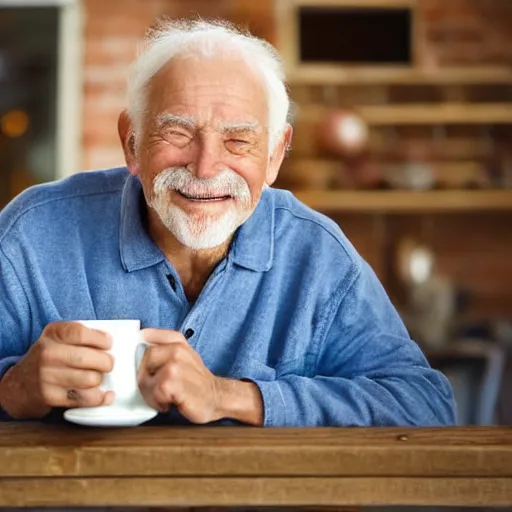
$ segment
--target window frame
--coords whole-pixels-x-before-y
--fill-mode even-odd
[[[75,173],[81,170],[82,149],[82,124],[84,59],[83,55],[84,39],[83,22],[84,18],[82,0],[0,0],[0,8],[10,8],[59,7],[59,25],[57,57],[58,61],[57,70],[56,113],[57,124],[56,129],[56,160],[55,179],[59,179]]]

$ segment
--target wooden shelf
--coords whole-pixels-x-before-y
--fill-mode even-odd
[[[437,141],[433,138],[417,138],[411,139],[418,145],[427,148],[430,154],[435,156],[440,159],[451,160],[471,159],[480,160],[489,157],[494,151],[494,142],[491,138],[463,137],[447,137],[446,139]],[[383,155],[403,155],[403,148],[400,142],[396,140],[392,140],[379,132],[373,132],[370,136],[368,147],[369,151],[374,154]],[[292,154],[300,154],[299,148],[293,147]]]
[[[419,125],[467,124],[483,125],[512,124],[512,103],[487,103],[477,104],[455,103],[434,103],[432,104],[416,104],[365,106],[354,107],[354,109],[369,125],[376,126]],[[298,110],[298,121],[319,122],[325,117],[326,108],[318,106],[308,106]]]
[[[495,141],[489,137],[460,137],[449,136],[445,139],[435,140],[432,135],[430,138],[424,137],[415,137],[410,139],[417,145],[422,146],[431,155],[435,155],[436,158],[446,160],[482,160],[491,156],[495,149]],[[315,125],[311,123],[301,123],[299,118],[294,127],[291,155],[292,158],[308,158],[313,159],[318,158],[325,154],[318,136]],[[404,152],[401,138],[391,136],[383,130],[372,130],[369,135],[368,150],[371,155],[378,155],[380,160],[386,160],[393,157],[398,158],[403,158]]]
[[[512,84],[512,68],[499,66],[495,67],[477,67],[441,68],[434,70],[428,70],[414,69],[409,66],[389,67],[353,67],[334,64],[302,64],[290,72],[287,80],[290,85],[318,85],[322,86],[333,85],[473,85],[495,85]]]
[[[334,159],[319,159],[297,158],[292,157],[286,161],[283,167],[281,176],[288,186],[300,190],[306,189],[327,190],[334,188],[350,188],[354,181],[349,168],[342,161]],[[471,191],[470,186],[478,190],[488,191],[493,188],[493,183],[486,171],[486,167],[482,162],[470,160],[460,160],[458,161],[429,161],[427,164],[430,171],[432,180],[440,190],[456,192],[462,190]],[[392,189],[399,189],[406,178],[407,162],[388,162],[383,161],[374,164],[384,183],[390,185]]]
[[[383,8],[387,9],[410,8],[416,7],[418,0],[284,0],[285,6],[288,7],[324,7],[363,8]]]
[[[294,192],[297,198],[316,210],[334,212],[400,213],[445,212],[499,211],[512,211],[512,190],[504,190],[468,191],[464,190],[450,191],[369,191],[330,190],[326,191],[300,191]]]
[[[432,160],[426,163],[432,170],[436,177],[442,176],[448,174],[462,174],[469,175],[484,169],[484,164],[475,160],[439,161]],[[312,174],[319,168],[328,170],[332,173],[337,173],[341,169],[347,166],[339,159],[333,158],[329,159],[325,158],[292,158],[285,162],[286,167],[290,169],[289,173],[293,173],[298,168],[304,169],[308,174]],[[383,161],[376,164],[381,173],[385,176],[389,173],[404,168],[408,162],[387,162]]]

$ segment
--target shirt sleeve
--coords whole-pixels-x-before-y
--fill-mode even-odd
[[[372,269],[364,262],[362,269],[344,296],[332,308],[331,318],[326,319],[325,335],[312,376],[288,374],[270,382],[255,381],[260,390],[264,405],[264,426],[435,426],[452,425],[455,421],[455,407],[451,386],[443,374],[431,368],[417,344],[411,340],[399,316]]]
[[[19,361],[28,348],[30,327],[30,312],[27,298],[19,279],[12,264],[0,247],[0,381],[8,369]],[[0,420],[10,419],[0,406]]]

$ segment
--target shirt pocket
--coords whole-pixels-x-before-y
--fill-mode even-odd
[[[249,380],[272,381],[276,379],[276,370],[257,359],[247,357],[236,360],[229,371],[228,377],[241,380],[244,379]]]

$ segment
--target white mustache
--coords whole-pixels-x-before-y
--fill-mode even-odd
[[[232,170],[225,169],[213,178],[195,178],[191,172],[184,167],[173,167],[160,172],[153,181],[153,190],[156,196],[162,194],[169,190],[175,190],[185,195],[192,197],[201,197],[208,198],[229,196],[243,203],[250,205],[251,201],[251,194],[248,185],[244,179]]]

